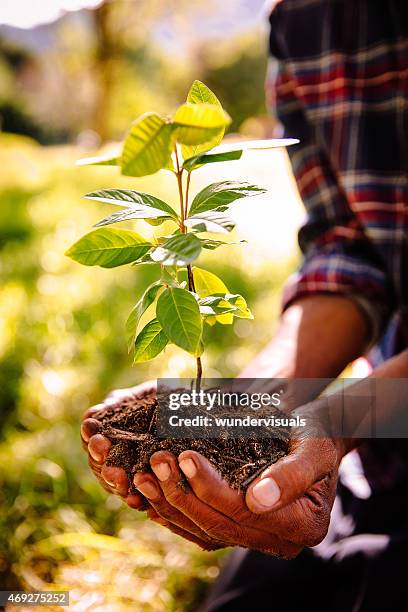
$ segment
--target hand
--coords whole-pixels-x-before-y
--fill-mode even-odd
[[[154,473],[135,474],[134,483],[140,494],[128,495],[129,483],[124,469],[104,465],[112,442],[97,432],[101,424],[91,416],[107,404],[114,406],[130,394],[142,396],[154,388],[154,381],[134,388],[114,392],[101,404],[90,409],[85,413],[81,431],[85,447],[89,453],[89,463],[102,486],[109,492],[122,496],[131,508],[145,509],[146,499],[150,503],[147,512],[150,519],[207,550],[228,546],[240,546],[287,558],[295,557],[304,546],[314,546],[323,539],[327,531],[336,487],[338,466],[344,453],[340,445],[327,436],[292,438],[289,455],[266,469],[249,487],[246,494],[232,490],[205,458],[193,451],[185,451],[176,459],[171,453],[160,451],[151,457],[151,466]],[[191,486],[187,489],[179,484],[182,477],[180,467]]]
[[[180,515],[182,519],[183,529],[178,526],[179,522],[176,511],[172,512],[173,524],[166,520],[156,512],[143,494],[129,494],[129,484],[126,472],[122,468],[105,465],[111,446],[111,441],[100,433],[100,422],[92,416],[109,404],[111,408],[119,407],[124,398],[132,396],[140,398],[156,389],[156,381],[149,381],[135,387],[114,391],[102,403],[90,408],[84,413],[81,429],[81,435],[83,447],[88,453],[88,463],[103,488],[109,493],[121,496],[131,508],[139,510],[147,510],[148,517],[154,522],[168,528],[173,532],[197,544],[205,550],[214,550],[225,545],[212,539],[191,521]],[[155,476],[145,474],[155,480]]]
[[[149,501],[152,508],[161,520],[170,530],[191,540],[191,535],[197,536],[197,528],[201,542],[211,542],[218,546],[241,546],[284,558],[293,558],[306,546],[314,546],[321,542],[327,533],[332,505],[334,501],[338,468],[342,455],[342,447],[328,437],[299,437],[291,441],[290,454],[265,470],[249,487],[246,494],[232,490],[205,458],[194,451],[185,451],[176,459],[170,452],[158,451],[151,457],[151,466],[154,474],[137,474],[134,479],[135,486]],[[180,486],[181,472],[188,478],[189,488]]]
[[[112,442],[106,437],[99,433],[102,424],[92,416],[108,405],[113,408],[119,408],[123,400],[128,397],[142,398],[156,389],[156,381],[148,381],[135,387],[117,390],[109,394],[102,403],[90,408],[84,413],[81,429],[81,436],[84,450],[88,452],[88,461],[91,468],[101,485],[107,492],[122,496],[131,508],[140,509],[145,507],[146,501],[142,495],[128,493],[129,485],[126,473],[122,468],[104,465],[106,461]]]

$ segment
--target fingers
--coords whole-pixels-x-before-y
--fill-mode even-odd
[[[102,477],[98,471],[96,471],[91,465],[91,468],[98,481],[101,486],[107,493],[111,494],[115,494],[116,492],[114,488],[110,486],[106,482]]]
[[[84,416],[86,417],[81,426],[81,437],[84,450],[88,452],[88,461],[91,468],[102,487],[109,493],[123,496],[127,496],[128,492],[128,485],[125,471],[118,468],[110,467],[103,465],[107,458],[111,445],[110,440],[98,433],[101,425],[99,421],[88,415],[93,414],[101,408],[97,406],[87,410]]]
[[[148,512],[148,516],[153,519],[159,517],[161,520],[166,522],[166,526],[173,525],[172,531],[176,533],[175,527],[182,531],[187,532],[195,538],[196,543],[206,540],[210,541],[206,533],[201,530],[197,525],[181,512],[167,501],[157,480],[154,475],[145,473],[135,474],[134,481],[135,486],[149,502],[152,508]],[[217,546],[221,545],[218,541]]]
[[[284,540],[288,540],[300,544],[297,540],[300,531],[299,526],[307,523],[310,514],[307,507],[295,507],[283,510],[282,513],[255,514],[249,510],[245,502],[245,497],[243,493],[232,490],[220,475],[202,455],[193,451],[185,451],[179,455],[178,461],[181,469],[186,476],[196,496],[201,500],[239,524],[248,526],[264,532],[264,537],[268,538],[271,533]]]
[[[97,413],[104,408],[104,404],[102,403],[93,406],[87,409],[84,413],[82,417],[82,420],[92,417]]]
[[[105,481],[109,485],[114,489],[116,493],[122,497],[127,497],[129,492],[129,485],[127,476],[125,470],[119,467],[103,465],[101,472],[101,476]]]
[[[99,432],[101,428],[101,422],[94,418],[86,418],[81,425],[81,436],[84,442],[88,443],[91,437]]]
[[[102,466],[94,461],[90,455],[88,455],[88,463],[93,473],[97,479],[99,483],[107,492],[111,494],[115,494],[115,490],[102,478],[101,474]]]
[[[94,460],[96,462],[101,464],[105,462],[112,444],[110,440],[101,434],[97,434],[92,436],[89,440],[88,445],[88,449],[89,453]]]
[[[196,497],[193,491],[180,485],[180,475],[177,462],[173,455],[165,451],[160,451],[153,454],[150,461],[152,469],[157,477],[162,491],[168,503],[193,522],[213,540],[223,542],[227,545],[237,545],[264,551],[273,554],[286,557],[295,555],[299,552],[300,548],[292,543],[283,541],[268,533],[236,522],[229,517],[214,509]]]
[[[98,404],[87,409],[82,416],[82,420],[94,417],[94,415],[108,406],[120,405],[121,401],[130,397],[141,398],[157,390],[157,380],[150,380],[136,386],[129,388],[115,390],[108,394],[103,403]]]
[[[337,454],[331,440],[327,439],[304,438],[293,442],[292,448],[289,454],[265,470],[249,487],[246,494],[246,502],[251,511],[255,513],[261,513],[277,510],[299,499],[320,480],[332,474],[337,467]]]
[[[181,485],[181,478],[176,459],[171,453],[164,451],[160,451],[153,454],[150,461],[152,469],[157,477],[162,491],[165,498],[171,507],[180,511],[185,517],[189,518],[192,522],[206,533],[210,538],[225,542],[229,544],[233,544],[238,536],[238,526],[235,524],[229,524],[229,519],[206,504],[197,498],[192,491],[187,489]]]
[[[142,495],[129,493],[129,483],[125,470],[117,467],[104,465],[112,445],[111,441],[100,433],[102,425],[100,421],[95,417],[99,412],[108,406],[120,405],[122,400],[130,396],[134,396],[139,392],[141,397],[155,388],[155,381],[149,381],[146,383],[130,389],[124,389],[115,391],[107,397],[103,403],[94,406],[85,411],[83,415],[83,421],[81,425],[81,436],[83,449],[88,452],[88,457],[89,465],[103,488],[109,493],[119,495],[124,498],[129,507],[136,509],[146,509],[146,500]]]
[[[160,488],[157,484],[153,476],[143,473],[139,473],[134,476],[134,484],[137,489],[142,493],[144,497],[148,499],[157,512],[161,502],[163,502],[162,498],[162,494]]]
[[[187,478],[189,483],[197,498],[203,501],[208,505],[235,520],[239,522],[251,520],[251,513],[246,505],[243,493],[232,489],[205,457],[194,451],[189,450],[181,453],[178,458],[179,467]]]
[[[142,495],[138,494],[133,494],[133,493],[126,496],[125,500],[128,506],[133,509],[140,510],[145,509],[146,507],[146,501],[144,497]]]
[[[147,513],[150,519],[155,523],[167,528],[171,532],[199,546],[202,550],[209,551],[217,550],[224,547],[224,545],[220,543],[217,543],[209,539],[202,539],[183,529],[173,524],[168,521],[157,515],[150,515],[150,510]]]
[[[126,498],[129,492],[129,485],[126,473],[124,469],[117,467],[104,465],[109,453],[112,444],[110,440],[101,434],[95,434],[90,437],[87,448],[89,455],[89,464],[104,489],[113,494]],[[94,425],[91,418],[83,422],[82,435],[84,439],[94,431]]]

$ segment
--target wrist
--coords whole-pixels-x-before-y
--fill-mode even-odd
[[[331,439],[336,451],[338,462],[339,464],[343,457],[353,450],[358,447],[361,442],[360,438],[341,436],[336,425],[339,419],[335,412],[328,410],[327,398],[320,398],[296,408],[291,415],[301,417],[305,424],[302,434],[307,437]]]

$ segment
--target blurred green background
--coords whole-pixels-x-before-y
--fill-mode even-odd
[[[188,356],[172,346],[155,362],[133,367],[126,351],[124,321],[148,280],[156,278],[154,266],[110,270],[82,267],[64,257],[65,249],[111,209],[80,199],[85,192],[106,187],[134,187],[175,203],[174,177],[165,172],[141,180],[119,177],[115,168],[75,168],[75,160],[121,138],[131,120],[146,110],[170,112],[184,100],[191,81],[198,77],[213,89],[233,118],[230,138],[271,137],[276,121],[265,110],[263,87],[266,65],[266,29],[262,26],[261,1],[225,1],[221,9],[216,2],[120,1],[60,1],[61,8],[93,8],[58,13],[55,3],[17,2],[0,8],[0,123],[0,467],[0,589],[40,590],[62,588],[71,590],[71,610],[196,610],[209,584],[217,577],[224,553],[205,553],[142,518],[115,497],[108,497],[93,478],[79,443],[79,415],[113,388],[133,385],[152,377],[192,375],[194,364]],[[254,313],[255,321],[239,320],[233,327],[218,325],[209,330],[204,365],[206,376],[234,376],[272,335],[279,308],[281,286],[298,260],[294,234],[303,214],[284,151],[249,153],[241,161],[199,170],[191,188],[197,189],[212,181],[226,179],[249,180],[269,188],[268,195],[237,204],[235,215],[240,227],[236,238],[248,240],[248,245],[207,253],[199,263],[220,275],[231,291],[244,294]],[[125,224],[148,236],[153,228],[143,222]],[[53,3],[55,12],[45,10]]]

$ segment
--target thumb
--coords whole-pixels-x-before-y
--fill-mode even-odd
[[[253,513],[263,513],[278,509],[295,501],[306,493],[315,483],[323,478],[333,470],[336,464],[336,453],[330,439],[303,438],[292,441],[292,447],[290,453],[286,456],[267,468],[248,488],[246,495],[246,504]]]

